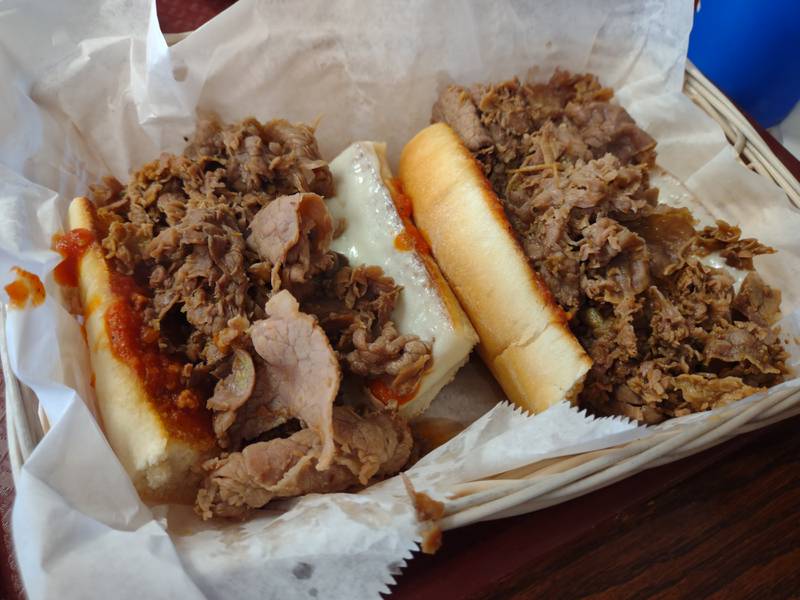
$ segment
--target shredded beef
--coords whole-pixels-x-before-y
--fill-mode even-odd
[[[775,253],[774,249],[759,242],[753,238],[740,239],[741,233],[739,227],[733,226],[719,219],[714,227],[706,227],[698,234],[698,243],[701,254],[713,251],[719,251],[721,256],[726,259],[726,263],[733,267],[752,271],[754,267],[752,259],[758,255]]]
[[[126,187],[110,177],[91,189],[105,235],[101,245],[114,272],[132,278],[138,291],[130,300],[143,315],[142,336],[157,342],[162,353],[181,359],[183,384],[209,391],[206,402],[219,447],[231,453],[208,462],[209,479],[198,497],[198,510],[204,515],[239,516],[275,497],[339,490],[399,471],[410,455],[411,439],[406,424],[390,413],[361,413],[335,406],[343,373],[358,378],[362,388],[381,381],[397,399],[414,391],[432,362],[431,344],[397,330],[390,318],[402,289],[377,266],[350,266],[344,256],[329,250],[335,231],[347,225],[333,222],[323,198],[334,193],[330,170],[319,154],[313,128],[280,120],[263,124],[251,118],[227,127],[211,119],[201,121],[182,155],[165,154],[135,172]],[[348,398],[356,406],[365,399]]]
[[[780,311],[781,294],[779,290],[767,286],[759,275],[755,272],[750,272],[743,280],[739,291],[733,299],[732,308],[746,320],[751,321],[759,325],[766,326],[772,325],[777,319]]]
[[[238,330],[230,328],[223,337],[228,341],[220,347],[216,338],[232,319],[261,319],[269,290],[258,267],[262,262],[255,251],[247,247],[245,239],[255,215],[279,196],[307,192],[330,196],[333,192],[332,178],[326,162],[321,159],[311,127],[276,120],[263,125],[252,118],[227,127],[213,119],[200,121],[196,132],[182,155],[164,155],[138,170],[126,187],[111,179],[92,189],[99,216],[108,231],[102,246],[116,271],[133,276],[154,292],[145,314],[148,325],[161,334],[158,342],[165,352],[184,354],[191,363],[201,363],[213,369],[227,358],[236,340],[229,337]]]
[[[602,87],[594,76],[557,71],[548,83],[523,83],[516,79],[499,84],[447,88],[434,106],[432,120],[446,122],[456,131],[482,167],[534,267],[569,317],[572,330],[594,362],[578,402],[599,414],[620,414],[648,423],[726,404],[784,379],[786,354],[773,327],[779,313],[780,295],[752,272],[734,296],[733,279],[726,271],[709,267],[699,259],[715,251],[732,267],[753,270],[753,257],[775,251],[753,239],[742,239],[740,229],[721,221],[698,232],[690,211],[658,203],[658,190],[650,185],[649,174],[655,163],[655,140],[636,125],[624,108],[611,102],[613,91]]]
[[[162,351],[182,356],[191,366],[185,379],[214,375],[229,370],[231,353],[236,346],[249,350],[251,343],[246,334],[249,324],[265,317],[264,306],[278,290],[287,289],[301,302],[301,309],[317,317],[332,341],[344,367],[355,374],[388,380],[399,396],[413,389],[430,363],[430,345],[407,334],[408,346],[368,371],[355,356],[354,333],[366,344],[379,344],[401,288],[378,267],[360,266],[351,269],[344,257],[329,250],[335,227],[321,195],[333,194],[333,181],[326,162],[321,159],[311,127],[280,120],[262,124],[252,118],[228,127],[211,118],[201,122],[182,155],[163,155],[135,173],[127,187],[110,178],[92,190],[98,213],[107,230],[102,246],[116,271],[131,276],[153,293],[143,308],[146,326],[156,334]],[[229,425],[230,414],[220,421]]]

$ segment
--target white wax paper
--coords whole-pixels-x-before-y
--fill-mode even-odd
[[[272,506],[244,524],[200,523],[187,508],[143,506],[92,416],[87,354],[78,326],[62,305],[51,272],[60,258],[49,250],[51,235],[64,226],[67,202],[107,173],[124,180],[130,171],[164,151],[179,151],[194,127],[197,111],[215,111],[227,120],[280,117],[308,121],[323,117],[317,133],[327,159],[357,139],[388,141],[390,159],[396,159],[403,143],[428,122],[431,104],[444,83],[498,80],[536,67],[535,76],[546,77],[556,66],[597,73],[641,124],[659,140],[660,163],[681,180],[713,211],[781,250],[760,263],[766,278],[784,289],[784,310],[796,310],[800,297],[800,218],[778,189],[738,165],[718,126],[680,94],[691,15],[691,2],[550,0],[534,2],[313,0],[301,3],[243,0],[169,49],[160,33],[153,4],[123,0],[86,0],[77,4],[44,0],[5,0],[0,15],[0,191],[0,284],[9,282],[13,265],[39,274],[47,287],[47,301],[35,309],[8,312],[7,339],[14,375],[36,392],[53,426],[20,472],[13,524],[19,564],[30,598],[374,598],[383,593],[416,547],[419,532],[412,508],[397,478],[357,494],[314,495]],[[532,418],[502,403],[484,368],[470,363],[441,395],[429,414],[475,422],[459,436],[418,463],[409,473],[416,487],[443,499],[454,486],[549,457],[608,447],[649,433],[622,419],[592,419],[563,404]]]

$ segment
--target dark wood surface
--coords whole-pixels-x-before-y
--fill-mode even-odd
[[[800,594],[800,528],[797,523],[800,500],[800,421],[794,420],[759,437],[757,444],[748,444],[685,482],[636,507],[619,513],[608,523],[498,582],[484,597],[564,597],[593,596],[635,598],[672,597],[695,598],[709,597],[790,598]]]
[[[529,515],[480,524],[445,534],[443,547],[436,556],[415,557],[401,577],[392,597],[401,599],[502,598],[800,598],[800,417],[733,440],[689,459],[643,473],[605,489],[561,505]],[[5,406],[1,406],[0,419],[0,600],[23,598],[10,541],[10,509],[14,498],[5,435]],[[157,3],[164,32],[179,32],[195,28],[231,3],[227,0],[162,0]],[[765,139],[795,175],[800,177],[800,164],[781,145],[762,130]]]
[[[0,395],[3,399],[0,405],[0,600],[22,598],[22,584],[16,566],[15,558],[12,550],[11,531],[11,509],[14,497],[14,490],[8,451],[6,435],[6,421],[4,385],[2,372],[0,370]]]
[[[473,526],[445,534],[443,547],[436,556],[416,556],[400,580],[392,599],[491,598],[727,598],[800,598],[800,527],[797,523],[800,489],[800,418],[795,418],[761,431],[739,437],[715,449],[667,466],[651,470],[600,491],[537,513]]]

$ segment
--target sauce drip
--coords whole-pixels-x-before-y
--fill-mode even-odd
[[[210,414],[205,408],[205,401],[209,391],[194,387],[185,387],[182,382],[183,362],[161,351],[149,328],[142,321],[142,309],[147,300],[144,290],[130,277],[111,272],[111,283],[114,299],[105,311],[105,322],[113,354],[136,371],[148,394],[168,428],[178,436],[193,441],[201,439],[211,439],[211,425]]]
[[[409,251],[415,248],[415,242],[411,235],[407,231],[403,231],[395,237],[394,245],[397,250],[404,251]]]
[[[413,214],[412,204],[409,198],[404,194],[399,180],[394,178],[388,182],[391,195],[393,201],[404,226],[404,231],[399,234],[395,239],[394,244],[397,249],[403,251],[414,249],[421,254],[430,255],[431,250],[429,245],[420,231],[415,225],[412,218]]]
[[[22,309],[26,307],[29,301],[33,307],[42,304],[46,296],[45,289],[40,279],[36,275],[18,267],[11,268],[17,275],[16,279],[7,285],[4,288],[9,297],[9,304],[12,309]]]
[[[384,404],[388,405],[394,402],[399,406],[403,405],[412,399],[417,391],[416,388],[407,394],[399,395],[382,379],[374,379],[368,381],[368,387],[373,396]]]
[[[74,287],[78,286],[78,267],[80,259],[89,247],[95,240],[94,234],[87,229],[77,228],[65,234],[55,234],[53,241],[54,248],[64,258],[54,270],[54,277],[57,283],[63,286]]]

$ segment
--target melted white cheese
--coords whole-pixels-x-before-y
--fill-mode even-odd
[[[328,200],[328,208],[334,219],[345,219],[346,226],[342,234],[331,242],[332,249],[347,256],[352,266],[364,264],[379,266],[403,288],[392,317],[400,332],[419,336],[423,341],[432,342],[433,367],[424,376],[414,398],[436,394],[452,377],[459,366],[465,362],[474,343],[468,333],[455,331],[448,310],[422,260],[415,250],[403,251],[394,246],[396,237],[404,232],[404,227],[383,177],[389,177],[388,168],[381,159],[385,152],[385,145],[368,142],[359,142],[350,146],[331,162],[330,167],[334,179],[336,195]]]

